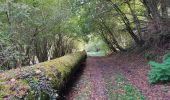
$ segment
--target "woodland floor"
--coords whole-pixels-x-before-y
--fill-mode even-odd
[[[149,66],[148,66],[146,61],[141,55],[129,54],[115,54],[114,56],[102,57],[88,57],[86,63],[86,65],[80,73],[76,74],[72,79],[72,80],[76,80],[72,85],[68,93],[63,96],[65,100],[170,100],[170,84],[166,84],[162,85],[163,84],[151,85],[149,84],[147,78],[147,74],[149,70]]]

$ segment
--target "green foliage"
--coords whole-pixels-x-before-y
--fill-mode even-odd
[[[170,81],[170,52],[168,52],[168,53],[164,55],[163,60],[163,62],[162,63],[158,63],[153,61],[150,61],[149,64],[151,67],[150,71],[148,75],[149,82],[152,83],[162,82],[166,82]]]
[[[124,0],[61,0],[0,0],[0,35],[5,32],[7,39],[2,39],[6,44],[0,47],[0,53],[7,53],[0,57],[4,61],[0,60],[0,66],[11,68],[18,65],[25,66],[29,65],[31,61],[33,64],[38,60],[40,62],[44,61],[65,55],[74,51],[78,51],[79,49],[77,42],[82,41],[88,42],[89,40],[88,35],[93,35],[93,37],[99,37],[105,42],[104,49],[106,48],[113,51],[124,51],[124,48],[129,48],[132,44],[134,36],[140,37],[140,33],[134,33],[134,35],[130,35],[130,34],[127,30],[132,29],[134,32],[138,29],[135,24],[136,20],[132,16],[136,16],[140,21],[145,22],[146,20],[145,14],[146,10],[141,8],[145,7],[140,0],[133,1],[127,0],[133,9],[134,13],[135,14],[131,14],[130,8]],[[117,5],[117,8],[121,10],[124,16],[122,17],[121,13],[115,9],[114,5]],[[130,21],[129,22],[129,28],[126,27],[127,23],[126,20]],[[9,55],[9,57],[2,57],[5,55]],[[13,48],[7,51],[6,48]],[[142,27],[144,27],[142,23],[139,23]],[[16,63],[11,65],[10,63]],[[125,18],[124,20],[121,18]],[[14,56],[10,56],[14,54]],[[94,49],[93,47],[90,48]]]
[[[129,83],[125,80],[123,76],[119,75],[121,76],[117,76],[116,79],[118,84],[122,84],[120,85],[118,85],[120,89],[121,87],[124,91],[124,92],[123,96],[122,94],[118,96],[122,99],[121,100],[127,99],[125,100],[145,100],[144,96],[140,94],[140,92]]]
[[[79,28],[77,19],[74,19],[75,15],[72,15],[71,7],[73,2],[74,1],[62,0],[9,0],[5,0],[7,1],[2,0],[0,3],[0,65],[5,69],[10,69],[15,67],[19,65],[24,66],[30,65],[30,62],[35,63],[37,57],[39,62],[45,61],[49,58],[53,59],[54,58],[59,57],[77,50],[78,52],[76,45],[78,44],[77,41],[82,39],[82,36]]]
[[[105,42],[100,39],[102,38],[95,37],[92,35],[87,36],[89,37],[89,42],[85,45],[85,49],[88,55],[91,56],[104,56],[108,53],[110,49],[108,48],[106,43]]]
[[[109,89],[109,100],[145,100],[144,96],[142,95],[141,94],[137,88],[136,88],[126,80],[123,76],[118,74],[114,72],[115,79],[115,83],[113,86],[111,81],[111,84],[107,84],[107,89]],[[108,77],[108,81],[109,83],[109,79]]]

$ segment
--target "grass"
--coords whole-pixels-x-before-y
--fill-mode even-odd
[[[105,78],[107,91],[108,99],[109,100],[146,100],[143,98],[145,97],[141,95],[139,91],[128,82],[122,75],[116,74],[114,72],[115,79],[115,83],[113,86],[112,81],[113,80],[109,77]]]

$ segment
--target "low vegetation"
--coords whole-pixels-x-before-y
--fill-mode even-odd
[[[108,79],[110,78],[106,79],[108,81],[106,81],[107,83],[106,88],[107,86],[109,100],[126,100],[124,99],[129,100],[145,100],[144,96],[142,95],[141,94],[137,88],[136,88],[125,79],[122,75],[116,74],[114,72],[115,79],[115,83],[113,86],[112,80]]]
[[[151,67],[148,78],[149,78],[149,82],[152,83],[165,82],[169,82],[170,80],[170,54],[168,51],[168,53],[164,55],[162,63],[154,62],[155,61],[150,61],[149,63]]]

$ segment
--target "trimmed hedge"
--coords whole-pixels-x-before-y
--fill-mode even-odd
[[[85,61],[86,57],[86,52],[79,52],[77,53],[76,53],[68,55],[52,60],[41,63],[31,66],[20,68],[10,70],[3,73],[0,73],[0,100],[6,99],[10,100],[23,99],[23,98],[27,100],[36,100],[40,99],[43,100],[47,100],[44,98],[57,98],[58,94],[57,93],[62,89],[69,79],[69,78],[76,70],[81,63],[81,62]]]

